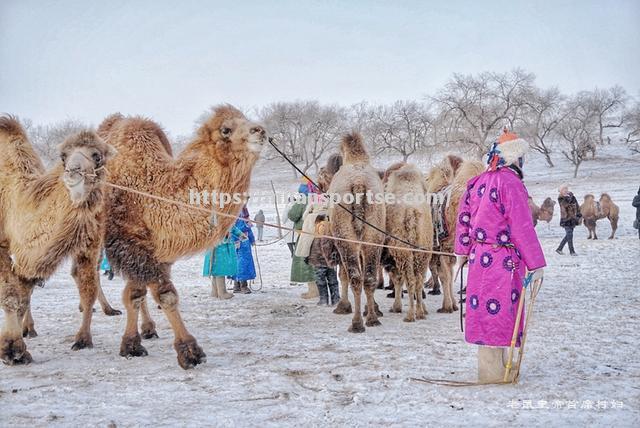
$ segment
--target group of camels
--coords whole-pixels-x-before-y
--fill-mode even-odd
[[[186,370],[205,361],[206,355],[184,324],[178,306],[178,293],[171,279],[171,266],[179,258],[200,253],[222,239],[244,204],[234,200],[218,209],[215,223],[210,212],[180,208],[189,201],[189,189],[216,189],[219,194],[243,194],[249,190],[251,172],[268,137],[264,127],[247,119],[239,110],[227,104],[215,108],[198,130],[192,142],[177,156],[173,156],[169,141],[160,126],[148,119],[117,114],[107,117],[95,131],[87,130],[68,137],[59,148],[59,160],[47,171],[17,119],[0,115],[0,305],[6,315],[0,337],[0,360],[9,365],[26,364],[32,360],[23,337],[36,337],[30,305],[33,288],[51,276],[67,257],[72,261],[71,274],[79,290],[82,323],[71,349],[92,347],[91,327],[92,309],[97,298],[108,315],[118,314],[103,297],[96,268],[103,247],[114,271],[126,280],[123,298],[127,318],[119,355],[126,357],[148,355],[141,338],[158,337],[147,307],[147,289],[164,312],[175,335],[174,345],[179,365]],[[421,290],[428,268],[444,289],[441,313],[458,310],[452,289],[454,258],[446,254],[452,253],[457,205],[469,179],[483,171],[483,163],[449,155],[425,175],[413,165],[402,163],[391,166],[382,177],[372,166],[362,137],[354,132],[343,137],[341,144],[342,166],[325,181],[330,194],[386,193],[431,195],[432,203],[367,203],[365,199],[346,206],[330,207],[331,235],[345,239],[332,241],[340,263],[342,298],[334,312],[354,314],[349,331],[362,332],[366,326],[379,326],[381,313],[373,296],[383,264],[397,290],[392,312],[401,312],[402,287],[408,288],[409,306],[405,322],[426,317]],[[350,285],[355,300],[353,311],[346,290]],[[361,302],[363,289],[367,299],[364,309]],[[445,254],[432,255],[434,249]]]

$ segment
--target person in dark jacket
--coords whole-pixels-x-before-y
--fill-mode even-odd
[[[335,306],[338,302],[340,298],[339,291],[339,285],[336,270],[332,267],[331,262],[326,259],[322,247],[322,238],[314,238],[310,248],[309,254],[306,260],[309,265],[313,266],[315,273],[315,280],[319,293],[319,300],[318,305],[328,305]],[[315,235],[328,235],[328,223],[324,214],[319,214],[315,220]]]
[[[559,254],[563,254],[563,249],[566,243],[568,245],[570,253],[573,257],[577,255],[574,249],[573,238],[573,231],[575,227],[581,223],[582,216],[578,202],[573,194],[569,190],[568,185],[565,184],[560,187],[558,200],[560,209],[560,226],[565,229],[565,235],[556,251]]]
[[[640,239],[640,188],[637,195],[633,198],[632,206],[636,208],[636,218],[635,225],[638,230],[639,237]]]

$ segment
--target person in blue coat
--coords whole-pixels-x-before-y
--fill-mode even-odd
[[[236,248],[242,240],[246,240],[246,236],[237,227],[233,226],[231,230],[227,233],[221,242],[212,249],[208,250],[205,254],[203,269],[203,276],[212,278],[211,285],[212,285],[211,296],[221,299],[229,299],[234,295],[227,292],[225,284],[225,277],[236,275],[238,267]]]
[[[240,216],[236,221],[235,226],[248,238],[244,240],[240,240],[232,236],[232,241],[241,243],[237,249],[238,265],[237,273],[231,277],[234,281],[234,293],[247,294],[252,293],[248,286],[248,281],[256,278],[256,272],[252,252],[252,246],[256,244],[251,224],[249,220],[250,218],[248,210],[245,205],[242,210]]]
[[[104,271],[104,275],[108,277],[109,280],[112,280],[114,277],[114,273],[110,265],[106,256],[105,250],[103,248],[102,258],[103,256],[99,269]]]

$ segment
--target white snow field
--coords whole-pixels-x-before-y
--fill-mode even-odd
[[[461,387],[438,386],[410,380],[421,377],[475,380],[476,347],[465,343],[459,327],[459,314],[436,314],[442,296],[427,296],[428,319],[409,324],[402,321],[403,315],[388,313],[391,302],[382,290],[375,295],[384,313],[381,327],[367,329],[364,334],[347,333],[351,317],[334,315],[330,309],[299,298],[303,288],[289,285],[290,257],[284,241],[258,248],[264,286],[262,291],[220,302],[209,297],[208,281],[200,276],[202,256],[177,262],[172,274],[181,297],[181,311],[188,327],[208,356],[206,363],[186,372],[178,366],[167,321],[155,306],[151,308],[161,338],[144,342],[150,356],[128,360],[117,355],[126,317],[106,317],[98,308],[92,326],[94,349],[71,351],[72,338],[79,326],[78,295],[67,265],[33,295],[33,312],[39,337],[27,340],[34,362],[28,366],[0,367],[0,426],[369,426],[435,426],[472,424],[476,426],[640,426],[640,361],[637,353],[640,328],[640,266],[640,241],[632,225],[635,212],[630,203],[640,184],[640,156],[630,157],[622,148],[606,147],[601,160],[584,163],[576,180],[571,179],[571,167],[560,160],[555,169],[548,169],[537,157],[525,165],[526,183],[538,205],[547,196],[556,197],[558,184],[569,181],[580,202],[585,193],[609,192],[622,211],[616,240],[606,240],[610,229],[605,219],[599,223],[599,241],[587,241],[585,227],[575,229],[577,257],[559,256],[554,251],[562,235],[557,211],[550,226],[542,222],[537,229],[549,262],[531,326],[521,382],[517,385]],[[260,163],[254,171],[253,189],[268,191],[270,179],[281,192],[297,188],[285,163]],[[111,303],[121,310],[122,279],[101,280]],[[274,220],[273,207],[264,207],[269,222]],[[273,239],[276,231],[266,230],[266,239]]]

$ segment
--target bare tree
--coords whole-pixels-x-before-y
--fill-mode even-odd
[[[604,137],[605,129],[612,128],[619,128],[623,125],[624,113],[624,108],[628,98],[625,90],[620,86],[615,86],[608,89],[596,89],[593,91],[583,91],[578,96],[592,109],[593,113],[596,117],[598,126],[598,143],[603,146],[605,142]]]
[[[633,153],[640,153],[640,102],[636,102],[625,112],[624,119],[625,134],[623,141],[626,143]]]
[[[82,130],[88,128],[78,120],[70,119],[65,120],[49,125],[40,125],[34,126],[32,122],[27,119],[22,122],[37,152],[42,158],[44,163],[48,165],[54,162],[58,155],[58,146],[63,143],[67,137]]]
[[[579,96],[567,103],[567,110],[564,118],[558,128],[558,133],[567,147],[562,153],[574,166],[574,178],[577,177],[578,171],[581,164],[587,157],[589,153],[593,153],[598,140],[598,120],[592,109],[584,103],[582,98]]]
[[[451,126],[449,136],[455,138],[454,142],[469,146],[479,157],[486,151],[489,135],[496,134],[504,124],[514,125],[526,104],[526,100],[534,86],[535,76],[520,69],[516,69],[507,73],[497,73],[485,72],[475,76],[456,74],[433,99],[440,107],[441,113],[447,117]]]
[[[545,156],[545,160],[550,167],[555,167],[551,158],[552,148],[552,141],[555,131],[569,110],[563,108],[564,97],[557,88],[552,88],[544,90],[535,87],[531,93],[526,102],[523,127],[525,135],[528,139],[531,149],[540,153]]]

